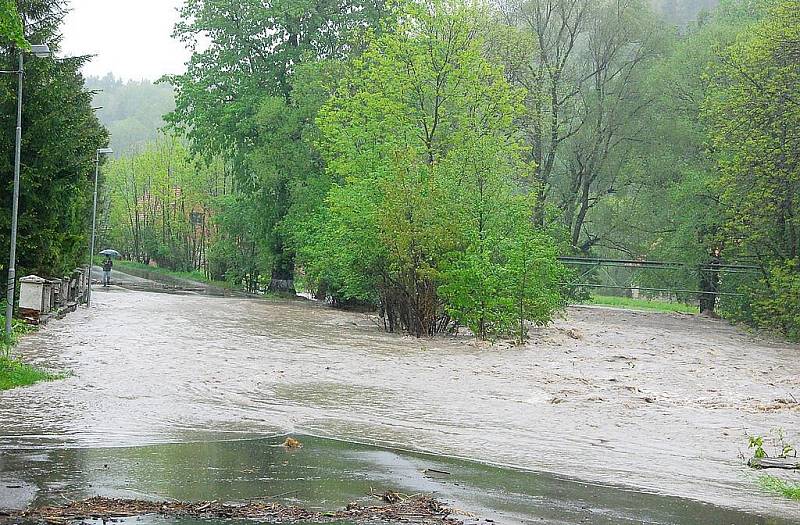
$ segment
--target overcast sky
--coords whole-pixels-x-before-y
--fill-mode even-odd
[[[62,28],[64,37],[61,54],[67,56],[91,54],[97,55],[84,69],[84,75],[102,76],[109,72],[125,79],[149,79],[154,80],[167,73],[181,73],[188,55],[181,44],[171,38],[172,29],[178,17],[176,9],[182,5],[183,0],[69,0],[70,11]]]

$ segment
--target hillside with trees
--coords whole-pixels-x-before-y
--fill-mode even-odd
[[[111,143],[116,155],[134,152],[157,138],[159,131],[164,125],[163,116],[175,109],[173,89],[167,84],[158,84],[149,80],[133,81],[124,81],[109,74],[101,78],[89,76],[86,80],[86,88],[93,92],[93,103],[95,107],[102,106],[96,113],[111,135]]]
[[[690,23],[696,21],[700,15],[709,14],[720,4],[720,0],[652,0],[652,5],[655,11],[669,22],[681,26],[685,26]]]

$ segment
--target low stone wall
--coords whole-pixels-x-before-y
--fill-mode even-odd
[[[41,324],[53,317],[59,317],[76,309],[79,304],[87,303],[90,275],[89,267],[75,269],[70,275],[59,278],[46,278],[34,275],[27,276],[20,279],[19,310],[20,316],[27,322],[31,324]]]

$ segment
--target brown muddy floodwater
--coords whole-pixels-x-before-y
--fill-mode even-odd
[[[481,347],[467,338],[418,339],[383,333],[371,316],[338,311],[304,301],[274,301],[143,292],[114,288],[96,291],[91,312],[82,309],[26,338],[16,350],[28,360],[49,369],[71,370],[75,375],[65,380],[0,393],[0,450],[109,447],[256,437],[287,431],[468,458],[487,463],[555,473],[591,482],[616,484],[651,493],[684,497],[740,510],[800,521],[800,504],[765,493],[738,456],[748,453],[746,436],[783,428],[788,442],[800,443],[800,346],[764,340],[719,321],[683,315],[644,313],[598,308],[572,308],[552,326],[538,331],[527,347]]]

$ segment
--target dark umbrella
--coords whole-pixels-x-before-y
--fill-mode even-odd
[[[102,255],[110,257],[121,257],[121,255],[118,251],[111,249],[107,249],[100,252],[99,251],[100,255]]]

